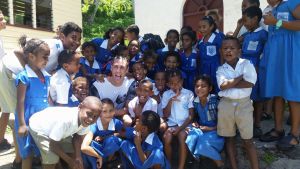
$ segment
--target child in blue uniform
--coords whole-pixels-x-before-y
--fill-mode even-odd
[[[220,49],[223,37],[221,36],[217,33],[215,33],[216,28],[217,28],[215,23],[212,17],[208,16],[204,16],[201,21],[200,19],[199,25],[199,29],[201,33],[203,36],[202,40],[198,43],[198,47],[200,54],[200,64],[199,66],[200,70],[200,74],[205,74],[209,75],[212,79],[214,90],[213,88],[213,93],[217,94],[219,90],[217,83],[216,77],[216,73],[217,69],[222,61],[220,56],[219,49]]]
[[[140,61],[141,61],[142,57],[142,54],[140,52],[140,42],[137,40],[133,40],[129,42],[128,46],[129,56],[128,54],[129,59],[127,60],[131,61],[129,63],[129,70],[135,62]]]
[[[276,0],[272,2],[277,7],[274,7],[271,13],[264,15],[264,22],[268,27],[269,33],[268,40],[265,46],[264,53],[260,63],[260,69],[262,93],[264,97],[274,97],[275,128],[265,134],[263,140],[266,141],[271,141],[280,140],[277,145],[280,148],[286,149],[295,147],[295,145],[299,144],[299,125],[300,116],[299,112],[300,108],[300,74],[298,73],[300,62],[299,54],[300,38],[299,20],[300,20],[299,14],[300,10],[299,5],[299,1],[295,0]],[[285,101],[288,101],[291,115],[291,129],[290,134],[284,137],[283,122],[282,122],[285,109]]]
[[[124,37],[125,33],[122,27],[117,27],[107,31],[105,34],[104,39],[100,38],[96,38],[92,40],[92,44],[93,42],[96,46],[97,52],[96,59],[99,63],[103,65],[103,67],[101,68],[105,69],[106,67],[105,65],[111,60],[112,56],[112,55],[111,51],[115,48],[120,44],[123,45],[124,43]]]
[[[152,80],[154,80],[154,77],[156,73],[159,69],[159,65],[157,63],[158,55],[152,50],[146,50],[143,54],[143,61],[147,69],[147,77],[151,79]]]
[[[187,75],[183,71],[179,69],[181,64],[181,61],[179,53],[174,51],[171,51],[167,52],[164,62],[165,69],[163,69],[167,72],[179,70],[181,73],[182,78],[185,80],[187,77]]]
[[[89,83],[87,79],[88,78],[82,77],[78,77],[74,79],[72,83],[72,95],[69,99],[68,103],[68,107],[78,107],[79,104],[88,96],[89,96]]]
[[[134,168],[140,169],[157,168],[169,169],[170,167],[169,163],[166,158],[163,151],[163,145],[156,134],[159,129],[160,123],[160,119],[158,114],[154,112],[149,110],[142,113],[141,120],[137,121],[136,129],[135,133],[134,142],[130,140],[126,140],[122,142],[121,146],[121,150],[125,157],[123,160],[124,168],[130,168],[131,165]]]
[[[51,77],[50,86],[50,95],[54,105],[58,105],[62,106],[63,105],[67,105],[69,100],[69,96],[70,98],[72,94],[71,80],[72,82],[71,75],[72,75],[78,72],[80,67],[80,54],[73,51],[68,50],[64,50],[59,54],[58,59],[58,63],[61,68]]]
[[[197,77],[195,81],[195,92],[197,97],[194,101],[194,105],[195,113],[198,118],[193,124],[194,127],[190,130],[186,140],[186,143],[190,151],[194,157],[198,159],[202,156],[204,156],[214,160],[217,166],[220,167],[224,165],[221,158],[220,152],[223,148],[224,144],[224,139],[218,135],[216,130],[217,128],[217,115],[218,97],[210,93],[213,87],[210,77],[206,75],[202,75],[204,76]]]
[[[23,49],[25,56],[27,59],[27,64],[24,70],[18,74],[16,79],[17,93],[17,108],[15,116],[15,125],[16,137],[19,149],[19,152],[22,159],[22,169],[32,169],[32,160],[33,156],[40,156],[39,151],[34,142],[32,138],[28,132],[29,118],[35,113],[44,109],[48,106],[48,98],[49,92],[50,76],[44,69],[48,61],[48,57],[50,53],[49,46],[43,41],[36,39],[32,39],[28,41]]]
[[[82,44],[82,53],[84,57],[81,57],[80,60],[80,64],[81,66],[78,73],[77,72],[76,77],[82,76],[88,78],[89,82],[89,84],[92,84],[95,80],[100,78],[100,77],[104,75],[101,75],[102,66],[96,59],[95,61],[96,50],[96,46],[91,42],[86,42]]]
[[[179,158],[178,169],[184,169],[185,162],[187,154],[187,148],[185,142],[187,134],[186,130],[192,121],[194,111],[193,110],[193,104],[194,96],[193,92],[182,87],[183,81],[180,71],[172,71],[168,73],[167,83],[170,89],[164,92],[162,99],[162,105],[164,116],[164,118],[167,118],[168,129],[164,134],[164,140],[165,152],[167,157],[171,162],[172,156],[172,149],[171,144],[175,136],[178,140],[179,144]]]
[[[260,58],[263,52],[265,43],[266,43],[268,37],[268,33],[263,28],[259,26],[260,21],[262,17],[262,12],[260,8],[255,6],[247,8],[244,12],[244,26],[247,28],[248,32],[242,35],[243,42],[242,49],[242,53],[241,58],[248,59],[254,66],[256,68],[257,74],[259,74],[258,69],[260,61]],[[263,105],[264,101],[259,90],[259,86],[260,84],[258,80],[257,80],[252,90],[251,97],[253,101],[254,111],[254,137],[259,137],[262,135],[262,131],[260,128],[260,123],[263,109]]]
[[[184,50],[180,53],[181,63],[181,70],[186,74],[186,78],[183,84],[183,87],[189,90],[193,91],[194,87],[194,79],[197,74],[197,63],[199,59],[199,56],[197,52],[193,47],[196,41],[196,33],[193,31],[185,31],[181,33],[181,38],[183,49]]]
[[[160,69],[164,69],[164,60],[166,55],[168,51],[174,51],[179,52],[176,46],[179,41],[179,33],[178,31],[174,29],[170,29],[167,33],[165,40],[165,42],[166,46],[163,48],[156,51],[159,57],[158,58],[158,65]]]
[[[106,98],[101,100],[102,104],[102,110],[99,117],[96,122],[97,123],[90,126],[90,131],[85,137],[82,144],[81,149],[83,153],[84,167],[86,168],[93,169],[102,168],[103,162],[107,161],[112,160],[115,152],[119,150],[121,142],[121,138],[118,138],[119,133],[123,128],[123,123],[119,120],[114,118],[115,111],[114,110],[114,103],[109,99]]]

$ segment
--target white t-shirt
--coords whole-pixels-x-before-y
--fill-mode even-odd
[[[7,53],[2,59],[3,63],[6,67],[8,69],[13,73],[11,77],[15,79],[17,74],[24,70],[23,66],[22,66],[17,57],[12,50],[11,52]]]
[[[97,89],[100,99],[108,98],[112,100],[114,103],[116,109],[120,109],[124,107],[125,102],[127,93],[130,86],[134,79],[129,79],[126,77],[125,77],[122,85],[120,86],[115,86],[110,82],[109,82],[107,78],[105,78],[103,83],[97,81],[93,83],[93,86]]]
[[[180,126],[185,122],[189,115],[189,109],[194,107],[193,106],[194,95],[192,91],[182,88],[180,92],[180,95],[176,98],[180,101],[173,101],[171,108],[171,113],[169,117],[168,118],[168,126],[173,126],[177,125]],[[171,89],[164,92],[162,99],[162,108],[166,108],[167,105],[170,99],[176,95],[176,93],[172,90]]]
[[[46,71],[50,74],[57,68],[58,64],[58,56],[60,53],[64,48],[61,40],[57,39],[41,39],[47,43],[50,49],[50,53],[48,62],[45,68]]]
[[[2,39],[0,36],[0,60],[4,57],[5,53]]]
[[[142,112],[146,111],[147,110],[151,110],[157,113],[157,101],[154,99],[149,97],[149,98],[145,104],[142,110]],[[131,100],[128,104],[128,110],[131,117],[135,117],[134,109],[136,105],[137,104],[139,103],[139,99],[137,95],[136,97]]]
[[[60,104],[68,104],[69,93],[71,84],[71,79],[67,72],[63,69],[61,67],[50,79],[50,95],[53,101]]]
[[[161,100],[159,104],[158,102],[157,109],[158,107],[157,112],[161,118],[162,116],[163,118],[163,112]],[[153,88],[154,94],[154,95],[158,95],[159,93],[158,89],[154,86]],[[161,98],[159,99],[162,100],[162,96],[158,96]]]
[[[76,133],[79,135],[84,135],[88,133],[89,132],[89,128],[88,127],[84,127],[78,124],[79,112],[78,108],[76,107],[71,108],[69,107],[49,107],[47,108],[34,114],[29,120],[29,125],[30,129],[38,133],[39,134],[44,135],[55,141],[59,141],[70,136],[71,136]]]
[[[222,84],[227,81],[235,78],[241,75],[243,75],[243,79],[248,82],[255,84],[257,79],[257,76],[256,71],[253,65],[249,60],[240,58],[234,70],[229,64],[225,63],[221,66],[218,69],[216,73],[217,81],[217,82],[220,89],[221,84]],[[229,88],[231,89],[222,90],[217,94],[221,97],[226,97],[232,99],[240,99],[245,98],[250,96],[252,89],[253,88]]]

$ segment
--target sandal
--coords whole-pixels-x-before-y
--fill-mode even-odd
[[[261,128],[259,127],[255,127],[254,125],[253,132],[253,137],[256,138],[260,138],[261,137],[263,133]]]
[[[279,141],[278,142],[276,145],[278,149],[283,150],[289,150],[293,148],[297,145],[299,144],[299,137],[293,135],[289,133],[288,135],[284,137]],[[292,139],[294,139],[298,142],[297,143],[296,145],[291,144]]]
[[[261,121],[267,120],[271,120],[272,118],[273,117],[269,114],[265,112],[262,114]]]
[[[22,169],[22,161],[18,162],[17,162],[14,160],[12,164],[11,169]]]
[[[3,139],[0,143],[0,151],[9,150],[11,148],[11,144],[6,140],[8,139]]]
[[[272,129],[268,132],[264,134],[260,137],[260,141],[265,142],[270,142],[277,141],[281,139],[285,136],[285,134],[284,130],[280,131],[276,131],[274,128]],[[277,135],[272,135],[272,133],[274,133]]]

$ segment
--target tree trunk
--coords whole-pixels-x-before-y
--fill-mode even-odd
[[[100,4],[100,0],[94,0],[93,6],[94,6],[93,10],[91,14],[88,18],[88,22],[89,24],[93,24],[94,20],[96,14]]]

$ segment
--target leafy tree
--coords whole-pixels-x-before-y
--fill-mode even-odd
[[[118,26],[125,27],[129,25],[134,23],[133,0],[82,0],[83,28],[83,34],[85,40],[89,40],[96,37],[102,37],[106,31],[110,28]]]

